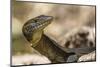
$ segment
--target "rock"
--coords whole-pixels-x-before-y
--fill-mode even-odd
[[[76,62],[78,60],[78,56],[76,55],[72,55],[68,57],[67,62]]]
[[[24,65],[37,64],[47,64],[52,62],[46,57],[42,55],[34,54],[26,54],[24,55],[12,56],[12,65],[15,65],[13,66],[18,65]]]
[[[90,53],[82,56],[78,59],[78,62],[82,62],[89,61],[95,61],[96,59],[96,52],[94,51]]]

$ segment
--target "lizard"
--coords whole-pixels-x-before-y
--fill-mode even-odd
[[[95,50],[95,47],[87,47],[73,48],[67,48],[67,49],[64,47],[59,46],[58,43],[57,43],[44,34],[44,28],[48,26],[50,24],[51,24],[52,19],[53,21],[53,17],[51,16],[40,15],[40,16],[33,18],[27,21],[23,26],[22,31],[26,39],[31,43],[33,48],[35,49],[43,55],[50,59],[52,63],[61,63],[69,61],[70,58],[77,58],[73,60],[75,61],[71,61],[72,62],[76,61],[78,58],[77,56],[79,56],[83,53],[89,53],[94,50]],[[67,38],[70,39],[70,38],[71,37]]]
[[[44,30],[46,26],[47,27],[50,23],[51,24],[52,19],[53,21],[53,17],[51,16],[41,15],[39,16],[38,16],[27,21],[23,26],[22,31],[26,39],[32,44],[32,48],[34,48],[35,49],[43,55],[47,57],[48,59],[49,57],[49,60],[53,63],[62,63],[66,62],[66,58],[69,56],[75,54],[73,53],[67,53],[54,43],[49,37],[44,34]]]

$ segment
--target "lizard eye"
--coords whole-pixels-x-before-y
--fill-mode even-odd
[[[34,20],[34,22],[37,22],[37,20]]]

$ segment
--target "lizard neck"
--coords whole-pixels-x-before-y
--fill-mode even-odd
[[[49,58],[52,62],[52,63],[56,63],[65,62],[66,61],[66,57],[69,56],[65,53],[67,52],[65,52],[56,46],[55,45],[46,35],[42,34],[42,36],[37,44],[37,46],[33,47],[35,46],[31,46],[43,55]]]

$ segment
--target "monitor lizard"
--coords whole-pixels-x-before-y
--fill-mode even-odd
[[[70,55],[75,54],[73,53],[67,53],[61,49],[56,45],[52,41],[49,37],[44,34],[44,28],[48,26],[51,22],[53,19],[53,17],[51,16],[40,15],[40,16],[34,18],[27,21],[23,26],[22,31],[26,39],[31,43],[33,48],[35,49],[43,55],[47,57],[51,60],[52,63],[61,63],[66,62],[66,58]]]
[[[62,47],[57,43],[44,34],[44,28],[48,26],[50,24],[51,24],[52,19],[53,21],[53,17],[51,16],[42,15],[38,16],[27,21],[23,26],[22,31],[26,39],[31,43],[33,48],[35,49],[43,55],[50,59],[52,63],[63,63],[68,61],[69,63],[69,58],[67,58],[71,56],[71,58],[75,58],[77,59],[73,59],[75,60],[70,62],[78,61],[76,60],[79,59],[75,57],[79,57],[80,55],[85,53],[86,54],[91,52],[96,49],[94,48],[96,47],[87,47],[73,48],[68,48]],[[76,55],[78,56],[73,56]]]

